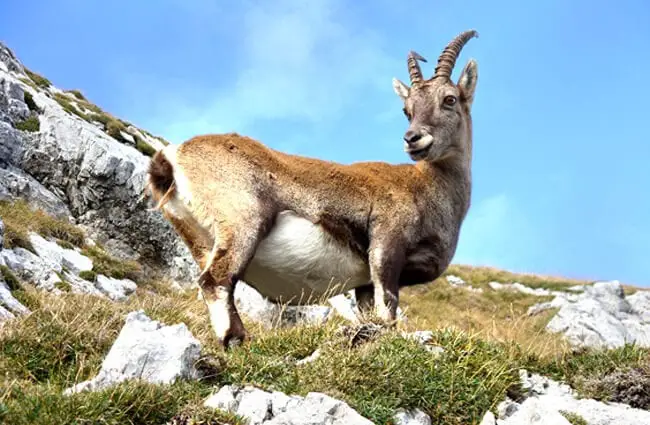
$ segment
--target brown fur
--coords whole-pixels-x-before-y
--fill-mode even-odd
[[[210,274],[201,283],[204,293],[219,293],[208,289],[213,286],[224,288],[230,298],[237,279],[243,275],[259,244],[270,231],[278,214],[288,210],[319,225],[368,264],[376,295],[382,293],[383,299],[374,301],[386,306],[390,320],[395,318],[399,287],[432,281],[444,271],[454,255],[461,225],[470,206],[472,137],[470,112],[476,81],[476,64],[469,62],[457,85],[445,78],[433,78],[409,87],[398,81],[393,84],[405,103],[404,108],[410,124],[406,137],[415,135],[405,148],[416,164],[390,164],[382,162],[360,162],[347,165],[279,152],[253,139],[233,133],[197,136],[179,146],[176,153],[176,164],[188,181],[191,200],[185,204],[192,217],[170,219],[198,262]],[[150,186],[156,200],[163,200],[175,190],[172,166],[157,152],[150,168]],[[369,287],[364,285],[356,290],[368,305]],[[206,254],[210,251],[218,254],[206,264]]]

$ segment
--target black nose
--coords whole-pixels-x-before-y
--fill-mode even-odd
[[[404,134],[404,139],[407,144],[411,145],[415,143],[422,137],[420,132],[413,130],[409,130]]]

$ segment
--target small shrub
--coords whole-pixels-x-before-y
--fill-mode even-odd
[[[28,118],[15,124],[15,128],[19,130],[31,132],[36,132],[40,131],[40,119],[36,116],[33,115]]]
[[[95,113],[89,116],[90,121],[96,121],[101,123],[107,126],[107,125],[112,119],[110,116],[105,113],[101,112],[102,113]]]
[[[57,239],[56,243],[61,247],[65,249],[74,249],[75,246],[71,243],[65,240]]]
[[[97,273],[95,271],[91,270],[87,270],[85,271],[81,271],[78,276],[82,279],[92,282],[96,280]]]
[[[19,80],[26,84],[33,88],[33,89],[38,90],[38,87],[31,79],[22,77]]]
[[[0,273],[4,281],[8,286],[11,291],[20,290],[22,287],[19,280],[7,266],[0,265]]]
[[[604,376],[600,375],[593,376],[585,379],[582,385],[582,392],[588,394],[596,399],[626,404],[632,407],[646,410],[650,410],[650,365],[644,367],[622,368]]]
[[[41,113],[41,110],[35,102],[32,95],[28,91],[24,91],[24,100],[28,107],[30,111],[37,113]]]
[[[67,92],[72,94],[75,97],[80,100],[87,101],[87,100],[84,95],[80,91],[76,89],[71,89],[73,90],[67,90]]]
[[[136,145],[136,149],[145,155],[152,157],[156,152],[156,149],[154,148],[137,135],[135,135]]]
[[[55,93],[54,96],[55,100],[61,105],[64,110],[81,118],[86,121],[90,121],[89,117],[84,113],[77,107],[71,103],[71,101],[69,97],[63,94],[59,93]]]
[[[51,86],[51,82],[46,78],[25,68],[25,71],[29,78],[38,86],[42,88],[46,89]]]
[[[92,259],[93,263],[93,272],[96,274],[100,274],[117,279],[122,279],[127,278],[136,281],[140,280],[141,266],[135,261],[122,260],[115,258],[98,247],[88,247],[83,250],[83,254]]]
[[[58,277],[59,277],[60,281],[55,283],[55,287],[63,292],[70,292],[72,288],[70,284],[61,274],[57,273]]]
[[[122,131],[126,131],[124,125],[117,120],[111,119],[106,125],[106,133],[110,136],[117,140],[125,143],[127,142],[124,138],[121,133]]]

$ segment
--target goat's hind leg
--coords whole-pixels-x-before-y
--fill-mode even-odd
[[[199,278],[198,282],[202,296],[208,307],[210,314],[211,324],[219,341],[227,347],[232,342],[246,340],[246,331],[234,305],[234,285],[232,278],[218,281],[214,278],[214,269],[223,267],[223,261],[219,256],[223,254],[209,233],[203,230],[198,223],[191,217],[179,218],[171,214],[164,212],[165,217],[169,220],[190,251],[196,262],[203,272]],[[218,250],[210,257],[214,248]],[[208,260],[216,264],[208,264]],[[218,277],[224,273],[216,273]]]
[[[209,278],[203,275],[204,282],[202,286],[210,314],[212,325],[217,337],[227,349],[231,343],[243,342],[247,336],[234,302],[234,293],[235,287],[254,255],[259,243],[269,229],[263,217],[249,217],[245,220],[240,219],[235,222],[222,220],[222,224],[217,236],[218,240],[215,244],[209,257],[202,275],[209,274]]]

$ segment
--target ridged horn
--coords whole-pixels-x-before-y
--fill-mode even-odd
[[[474,30],[469,30],[464,32],[463,32],[453,39],[445,48],[439,57],[437,65],[435,69],[433,78],[440,77],[451,78],[451,74],[455,65],[456,60],[460,52],[466,43],[473,37],[478,37],[478,32]]]
[[[422,82],[423,78],[421,69],[419,65],[418,61],[427,62],[425,58],[413,51],[410,51],[407,58],[407,62],[410,79],[412,85]]]

